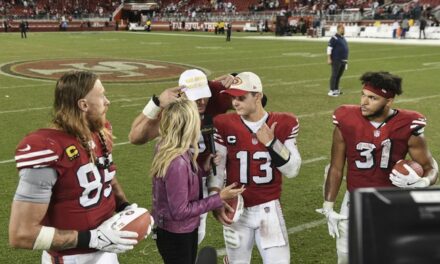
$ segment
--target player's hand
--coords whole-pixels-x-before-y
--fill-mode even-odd
[[[170,103],[175,101],[180,97],[182,86],[177,86],[179,87],[175,87],[166,89],[159,95],[160,107],[164,108],[170,104]]]
[[[401,188],[425,188],[429,186],[430,186],[430,180],[427,178],[418,176],[418,175],[409,165],[405,164],[404,163],[404,168],[409,172],[408,175],[403,174],[394,169],[393,168],[392,172],[389,177],[393,185],[394,185]]]
[[[328,57],[327,62],[330,66],[332,63],[332,62],[331,58],[329,58]]]
[[[127,231],[119,231],[112,229],[111,224],[113,221],[112,217],[104,222],[96,229],[90,231],[91,236],[90,237],[89,247],[97,249],[103,251],[115,253],[122,253],[127,251],[133,249],[133,246],[137,244],[137,240],[135,238],[139,235],[135,232]]]
[[[324,215],[327,219],[328,229],[329,234],[334,238],[339,238],[340,236],[338,226],[339,221],[348,219],[348,217],[343,215],[339,214],[333,210],[333,203],[328,202],[324,202],[323,207],[324,208],[316,209],[316,213],[317,212]]]
[[[222,86],[226,87],[224,88],[229,88],[232,84],[234,80],[234,76],[233,76],[229,74],[225,74],[227,75],[223,75],[219,77],[218,77],[212,81],[221,82],[222,84]]]
[[[269,129],[266,123],[264,123],[256,133],[257,138],[262,144],[266,145],[274,140],[274,133],[277,122],[274,122]]]

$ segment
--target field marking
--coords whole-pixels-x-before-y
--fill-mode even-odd
[[[379,57],[373,58],[359,59],[349,60],[349,65],[354,62],[376,61],[377,60],[387,60],[400,59],[413,58],[436,56],[440,55],[440,53],[433,53],[429,54],[420,54],[416,55],[400,56]],[[254,67],[253,70],[275,69],[286,68],[288,69],[293,68],[308,66],[313,66],[326,64],[323,60],[322,62],[306,63],[300,64],[284,65],[272,66]],[[239,72],[248,70],[250,68],[237,68],[239,69],[235,69],[235,71]],[[223,72],[228,70],[218,69],[220,70],[213,71],[216,72]],[[436,67],[437,69],[440,67]]]
[[[20,109],[12,110],[0,111],[0,114],[14,113],[25,112],[30,111],[43,110],[51,108],[51,106],[46,107],[30,108]]]
[[[49,84],[33,84],[31,85],[20,85],[14,86],[0,87],[0,89],[9,89],[22,88],[35,87],[42,86],[46,86]]]
[[[265,87],[280,86],[290,85],[295,84],[300,84],[314,82],[324,81],[328,81],[329,80],[328,76],[327,78],[315,79],[310,79],[294,81],[289,82],[271,83],[265,85]],[[420,69],[420,68],[401,70],[391,71],[393,74],[400,73],[407,73],[424,71],[431,70],[436,70],[440,69],[440,67],[434,67],[430,68],[424,68]],[[358,78],[361,76],[359,75],[348,75],[344,76],[340,79],[347,79]]]

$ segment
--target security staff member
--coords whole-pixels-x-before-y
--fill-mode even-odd
[[[345,38],[344,39],[345,28],[343,24],[339,24],[337,27],[337,32],[330,40],[328,44],[327,50],[328,60],[328,64],[332,66],[332,72],[330,80],[330,90],[328,93],[329,96],[336,97],[342,94],[339,87],[339,82],[342,75],[347,66],[348,53],[349,53],[348,45]]]

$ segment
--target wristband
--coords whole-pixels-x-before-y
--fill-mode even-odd
[[[55,228],[53,227],[42,226],[33,246],[33,250],[46,250],[50,249],[55,233]]]
[[[144,108],[142,112],[145,116],[152,120],[157,119],[158,116],[161,110],[161,109],[154,101],[154,95],[152,99],[150,99],[150,100]]]
[[[91,248],[89,247],[91,236],[91,235],[90,231],[80,231],[78,232],[77,241],[77,248],[84,249]]]
[[[323,209],[328,210],[333,210],[334,204],[334,202],[324,201],[323,205]]]

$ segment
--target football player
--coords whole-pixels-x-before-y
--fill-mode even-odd
[[[129,204],[121,187],[116,178],[116,168],[112,159],[112,145],[111,126],[105,117],[110,103],[105,94],[105,90],[101,82],[95,74],[88,72],[72,72],[64,75],[58,80],[55,90],[54,115],[51,127],[38,130],[27,135],[18,145],[15,156],[16,164],[20,178],[12,205],[9,228],[9,240],[12,247],[39,250],[43,250],[42,263],[118,263],[117,254],[132,249],[137,242],[135,232],[113,230],[107,220],[117,211],[137,207]]]
[[[201,119],[201,123],[202,127],[212,125],[212,118],[217,115],[223,113],[232,108],[231,99],[225,94],[219,93],[228,88],[232,82],[234,76],[230,75],[224,75],[219,77],[212,81],[208,81],[206,75],[201,71],[196,69],[192,69],[183,72],[179,79],[179,87],[171,88],[164,90],[159,97],[153,96],[145,107],[142,113],[133,121],[129,137],[130,142],[137,145],[143,144],[159,136],[159,114],[169,103],[174,101],[184,93],[187,98],[196,102]],[[201,168],[210,154],[215,152],[210,148],[209,135],[205,133],[201,133],[199,141],[199,153],[197,161]],[[199,238],[198,242],[201,243],[205,235],[206,219],[207,214],[203,214],[199,229]],[[204,175],[202,184],[205,198],[207,196],[206,179],[207,175]],[[211,124],[207,124],[207,120],[211,120]]]
[[[216,175],[212,174],[208,178],[208,186],[211,193],[217,193],[224,185],[224,181],[228,185],[235,182],[245,185],[246,190],[243,194],[245,211],[237,221],[233,223],[226,215],[225,206],[215,211],[215,217],[223,224],[228,263],[250,263],[253,246],[256,243],[264,263],[290,263],[290,251],[287,231],[279,200],[281,195],[282,175],[292,178],[298,175],[301,163],[301,158],[296,145],[296,139],[299,129],[298,119],[290,113],[283,113],[267,112],[263,106],[263,89],[260,79],[256,74],[249,72],[242,72],[235,77],[232,86],[223,92],[232,97],[232,103],[237,113],[223,114],[218,116],[214,119],[216,148],[220,161]]]
[[[395,186],[405,188],[424,188],[434,184],[438,176],[438,169],[436,161],[432,157],[423,134],[426,123],[425,117],[419,113],[414,111],[391,108],[396,95],[402,94],[401,83],[403,79],[387,72],[366,72],[360,79],[363,84],[360,105],[344,105],[337,108],[334,113],[333,118],[334,129],[331,153],[331,163],[325,183],[324,199],[323,208],[316,210],[325,215],[328,221],[328,229],[331,236],[336,238],[338,259],[338,263],[348,263],[348,216],[349,192],[362,187],[388,187]],[[405,158],[408,152],[412,159],[422,165],[424,172],[424,177],[420,177],[409,167],[409,176],[391,170],[396,162]],[[342,181],[345,162],[347,162],[347,191],[342,202],[340,214],[336,213],[333,209]]]

